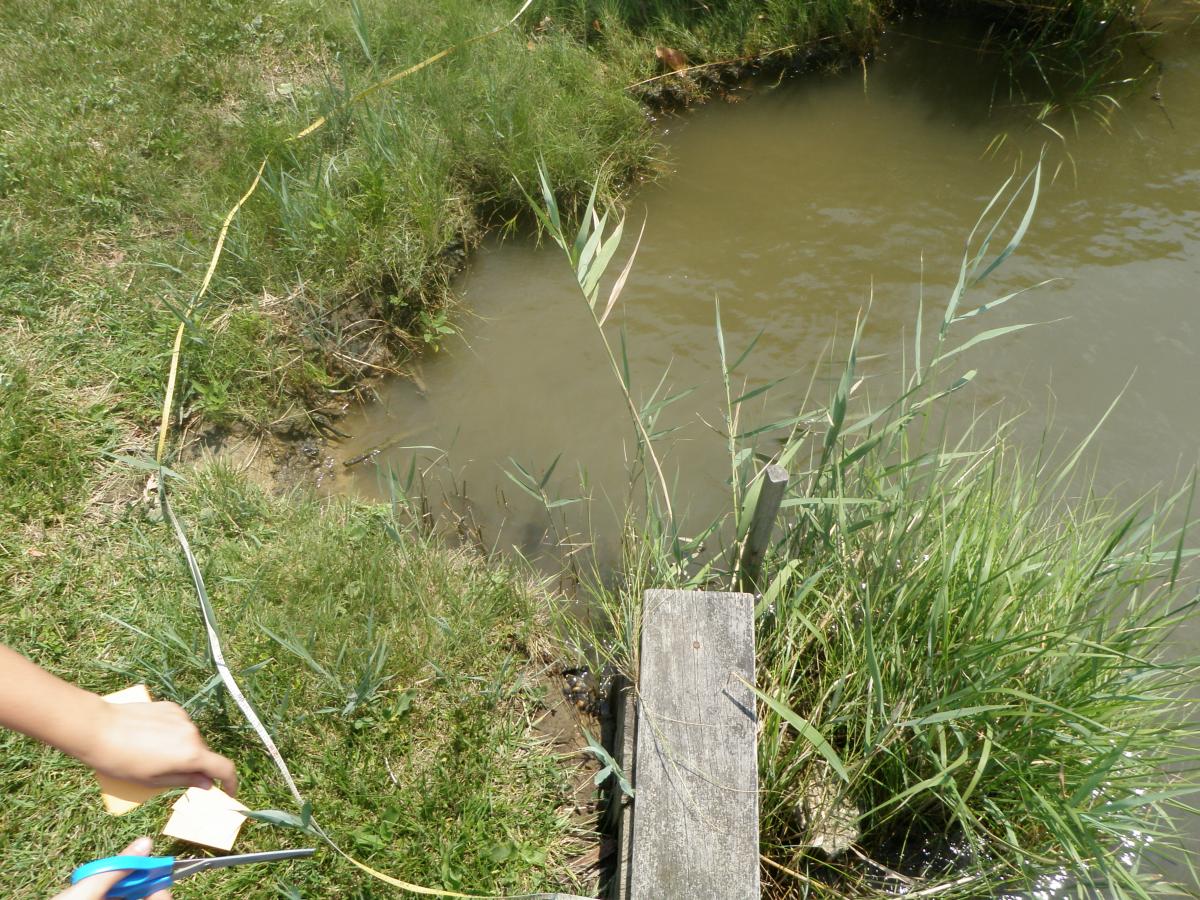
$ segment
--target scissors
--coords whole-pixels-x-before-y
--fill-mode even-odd
[[[92,861],[75,869],[71,877],[72,884],[89,877],[103,873],[130,870],[130,874],[121,879],[105,896],[117,900],[138,900],[156,891],[168,888],[175,882],[185,877],[207,870],[238,865],[268,862],[313,856],[315,849],[309,848],[192,859],[178,859],[172,856],[147,857],[143,856],[114,856]]]

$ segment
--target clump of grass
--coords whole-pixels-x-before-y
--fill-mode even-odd
[[[1184,557],[1178,538],[1164,523],[1165,509],[1117,511],[1091,497],[1066,501],[1055,483],[1065,474],[1040,465],[1025,471],[1001,436],[970,453],[945,447],[926,454],[895,446],[896,453],[853,467],[817,497],[794,498],[775,577],[765,592],[759,633],[760,689],[768,697],[760,746],[764,854],[784,867],[769,874],[782,892],[811,877],[834,894],[866,895],[887,888],[944,886],[949,897],[1046,888],[1054,880],[1135,897],[1155,880],[1154,862],[1142,855],[1172,846],[1171,809],[1186,810],[1182,797],[1194,789],[1191,776],[1166,773],[1188,753],[1184,695],[1196,685],[1196,660],[1170,658],[1167,638],[1193,612],[1174,578]],[[826,735],[847,776],[836,788],[856,809],[857,854],[832,862],[811,847],[815,823],[800,811],[805,796],[830,777],[826,761],[795,732],[778,704]]]
[[[62,397],[63,385],[48,383],[43,374],[31,370],[24,361],[0,353],[0,516],[9,517],[10,521],[40,525],[48,521],[57,521],[80,507],[83,489],[99,451],[111,437],[111,426],[105,420],[105,410],[98,405],[81,409]]]
[[[932,429],[929,415],[972,381],[976,372],[954,373],[972,347],[1031,326],[973,327],[991,310],[1024,292],[971,305],[977,286],[1019,247],[1035,211],[1041,166],[1013,188],[996,194],[968,241],[956,286],[931,334],[922,308],[898,397],[873,409],[864,395],[857,352],[865,322],[856,325],[844,367],[830,400],[775,423],[748,423],[741,405],[760,389],[735,396],[730,384],[750,349],[731,362],[717,316],[718,358],[729,391],[724,427],[730,458],[730,507],[723,517],[688,531],[651,501],[627,516],[623,570],[592,582],[597,603],[609,613],[608,631],[578,634],[636,677],[640,593],[648,587],[736,588],[740,551],[766,462],[786,466],[793,479],[757,608],[760,779],[764,876],[768,896],[871,897],[897,892],[962,898],[1063,889],[1143,898],[1165,886],[1155,857],[1184,857],[1171,814],[1195,815],[1186,797],[1198,789],[1190,763],[1197,730],[1189,721],[1189,696],[1200,675],[1200,659],[1171,654],[1171,637],[1196,611],[1184,583],[1191,486],[1159,503],[1120,510],[1093,496],[1079,468],[1087,443],[1056,464],[1045,453],[1024,464],[1001,428],[988,433],[976,418],[960,435]],[[569,248],[550,199],[542,224]],[[647,496],[660,489],[653,472],[644,473]],[[999,251],[1001,223],[1018,218]],[[655,406],[633,410],[642,427]],[[575,266],[587,296],[588,265]]]

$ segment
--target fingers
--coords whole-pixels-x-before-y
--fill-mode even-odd
[[[208,789],[218,780],[229,795],[236,794],[238,780],[233,762],[207,748],[201,734],[184,709],[175,703],[161,701],[150,704],[129,704],[111,707],[103,738],[96,742],[97,751],[86,761],[98,771],[111,776],[153,787],[193,787]]]
[[[203,772],[193,771],[163,772],[141,782],[151,787],[166,788],[183,787],[181,788],[198,788],[202,790],[208,790],[214,786],[214,778]],[[226,781],[222,780],[221,785],[223,791],[233,796]],[[236,774],[228,780],[236,787]]]
[[[123,851],[123,855],[131,855],[146,856],[151,852],[152,846],[152,838],[144,836],[138,838]],[[165,889],[149,895],[148,900],[172,900],[172,895],[169,889]]]
[[[209,750],[205,750],[201,757],[200,774],[219,781],[224,792],[231,796],[236,796],[238,782],[236,769],[232,761],[227,758]]]
[[[211,787],[214,780],[219,781],[225,793],[235,796],[237,788],[237,777],[235,765],[227,758],[209,750],[205,746],[198,730],[185,710],[177,704],[165,701],[160,704],[178,718],[186,722],[196,741],[203,749],[199,752],[196,770],[187,781],[187,785],[206,789]]]
[[[128,869],[96,875],[81,881],[55,896],[54,900],[102,900],[113,887],[123,878],[130,873]],[[152,839],[148,837],[139,837],[123,850],[120,855],[148,856],[152,847]],[[169,893],[164,895],[169,898]]]
[[[191,719],[187,712],[178,704],[171,701],[154,701],[153,706],[169,712],[177,718],[191,723]]]
[[[203,790],[208,790],[213,787],[214,781],[207,776],[199,773],[192,773],[185,776],[189,786]]]
[[[164,772],[142,780],[140,783],[156,788],[197,787],[206,790],[212,786],[212,780],[203,774],[189,771]]]
[[[143,856],[148,856],[152,848],[152,838],[146,836],[142,836],[137,838],[122,851],[120,855]]]

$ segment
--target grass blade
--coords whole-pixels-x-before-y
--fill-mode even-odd
[[[840,757],[820,732],[813,726],[786,706],[743,679],[737,677],[745,684],[771,709],[798,732],[825,760],[844,782],[849,783],[850,777]]]

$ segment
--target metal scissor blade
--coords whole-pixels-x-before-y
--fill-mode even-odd
[[[195,859],[177,859],[173,868],[173,875],[176,880],[207,870],[245,864],[261,863],[313,856],[315,848],[302,849],[273,851]]]

